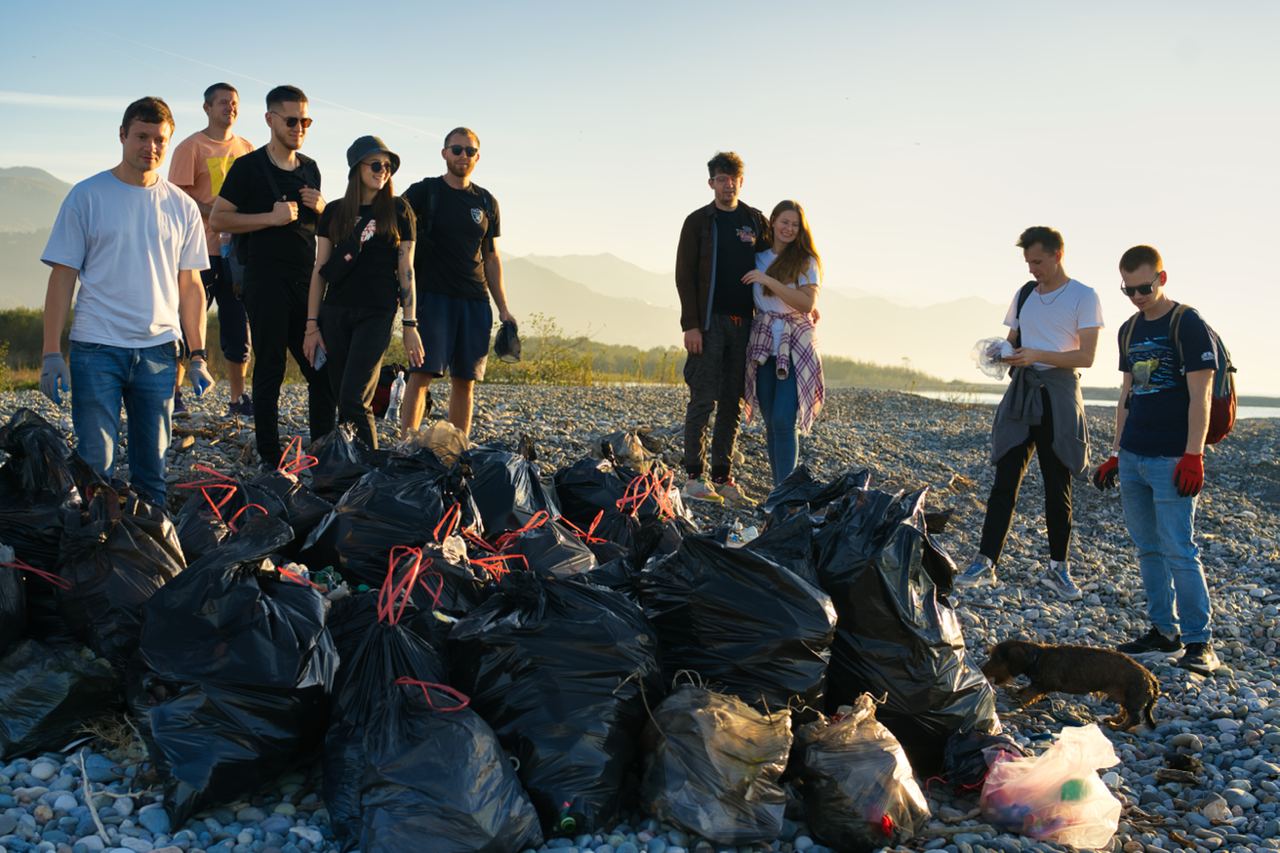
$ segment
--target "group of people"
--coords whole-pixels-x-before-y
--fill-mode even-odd
[[[392,184],[401,158],[377,136],[360,136],[347,149],[348,180],[341,199],[326,202],[316,162],[299,152],[313,122],[302,90],[278,85],[265,96],[269,141],[260,149],[233,133],[240,99],[233,85],[216,83],[203,96],[208,125],[175,147],[168,181],[159,176],[175,123],[166,102],[150,96],[128,105],[120,126],[120,164],[74,185],[62,205],[41,259],[51,267],[45,306],[41,388],[56,404],[72,386],[72,418],[79,454],[104,476],[114,470],[121,406],[127,411],[129,467],[136,490],[163,506],[166,491],[165,462],[182,366],[197,395],[212,385],[205,342],[207,304],[216,301],[231,393],[230,414],[253,415],[259,460],[272,467],[280,457],[279,396],[289,352],[306,378],[311,441],[349,421],[370,448],[378,443],[371,403],[398,313],[410,374],[401,407],[401,431],[420,428],[432,378],[450,376],[449,421],[469,433],[474,383],[484,376],[494,312],[512,327],[497,246],[501,222],[496,198],[469,180],[481,154],[478,135],[462,126],[445,134],[443,175],[418,181],[397,197]],[[815,333],[822,266],[803,207],[792,199],[777,203],[769,216],[739,200],[745,170],[738,154],[721,151],[707,163],[712,201],[688,215],[680,232],[676,264],[689,393],[684,432],[685,497],[749,505],[732,471],[742,417],[762,419],[772,480],[779,484],[798,466],[799,435],[811,429],[826,396]],[[1193,309],[1175,313],[1160,255],[1150,246],[1135,246],[1119,260],[1123,290],[1139,310],[1119,336],[1122,383],[1112,455],[1094,474],[1100,489],[1120,481],[1126,520],[1138,554],[1152,628],[1122,651],[1172,653],[1187,645],[1181,664],[1206,673],[1219,665],[1212,649],[1208,592],[1193,533],[1215,360],[1210,331]],[[1050,559],[1042,580],[1067,601],[1082,597],[1068,568],[1073,478],[1088,468],[1088,434],[1077,370],[1093,365],[1103,320],[1096,292],[1065,274],[1061,234],[1034,226],[1017,241],[1034,280],[1018,289],[1006,314],[1011,380],[993,425],[992,462],[996,469],[977,556],[956,581],[961,588],[992,583],[1030,456],[1037,454],[1044,481]],[[78,280],[68,368],[60,340]],[[251,397],[244,384],[251,349],[254,354]]]
[[[316,162],[300,152],[312,123],[307,96],[295,86],[276,86],[266,96],[267,144],[260,148],[234,133],[240,94],[228,83],[215,83],[203,93],[207,125],[175,146],[168,181],[159,175],[175,124],[170,109],[161,98],[143,98],[127,106],[120,129],[121,163],[75,185],[62,204],[42,259],[52,268],[46,298],[42,390],[56,402],[73,384],[72,416],[79,452],[96,469],[107,474],[114,468],[121,404],[129,418],[129,465],[135,487],[156,502],[165,499],[164,462],[184,372],[198,395],[213,384],[205,345],[206,307],[216,301],[231,394],[228,414],[252,416],[259,460],[272,467],[280,460],[279,397],[290,353],[307,382],[309,434],[314,441],[344,421],[370,448],[379,445],[371,403],[398,312],[410,373],[401,407],[401,430],[417,431],[423,419],[432,378],[450,375],[449,420],[464,432],[470,431],[473,384],[483,378],[493,318],[491,298],[503,323],[515,324],[507,304],[497,246],[501,222],[496,198],[469,179],[479,160],[479,138],[465,126],[448,132],[442,150],[444,174],[417,182],[397,198],[391,180],[401,160],[378,136],[360,136],[347,150],[348,180],[342,198],[327,203]],[[81,282],[70,337],[71,368],[61,354],[60,340],[77,279]],[[252,351],[252,397],[244,385]]]

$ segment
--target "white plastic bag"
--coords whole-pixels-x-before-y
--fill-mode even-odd
[[[1003,379],[1008,370],[1008,365],[999,360],[1012,356],[1014,352],[1013,345],[1005,338],[987,338],[978,341],[972,348],[971,356],[980,371],[994,379]]]
[[[980,807],[984,818],[1001,830],[1015,832],[1036,839],[1083,848],[1097,848],[1107,845],[1117,830],[1122,804],[1098,777],[1097,769],[1115,766],[1120,762],[1111,743],[1094,723],[1087,726],[1064,728],[1050,747],[1039,756],[1001,760],[991,766],[981,794]]]

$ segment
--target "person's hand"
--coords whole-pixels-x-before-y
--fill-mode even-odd
[[[308,187],[304,187],[299,190],[299,194],[302,201],[303,205],[311,209],[318,214],[323,212],[325,206],[325,202],[319,190]]]
[[[1176,489],[1179,495],[1183,497],[1193,497],[1199,494],[1203,487],[1204,478],[1203,455],[1186,453],[1176,465],[1173,477]]]
[[[304,335],[303,345],[304,355],[308,363],[314,364],[316,351],[324,348],[324,341],[318,325],[310,325]]]
[[[285,201],[277,201],[273,206],[272,212],[273,222],[276,226],[284,226],[290,224],[298,218],[298,206],[297,202]]]
[[[1101,465],[1095,470],[1093,478],[1094,485],[1101,490],[1109,489],[1114,487],[1117,482],[1119,461],[1117,456],[1112,455]]]
[[[503,323],[511,323],[518,326],[513,314],[506,307],[499,309],[499,320]]]
[[[44,354],[40,379],[40,391],[56,405],[62,405],[61,392],[70,391],[71,379],[69,371],[64,358],[61,352]]]
[[[1002,359],[1003,362],[1014,367],[1029,367],[1038,362],[1044,362],[1044,352],[1038,349],[1026,348],[1018,348],[1014,350],[1013,355]]]
[[[702,331],[696,328],[684,331],[684,346],[690,354],[701,354],[703,349]]]
[[[196,397],[200,398],[215,382],[207,367],[205,359],[197,357],[190,360],[187,372]]]
[[[412,327],[403,329],[403,342],[406,355],[411,366],[417,369],[423,365],[425,352],[418,330]]]
[[[754,284],[758,283],[767,286],[770,279],[765,272],[757,269],[753,269],[744,274],[741,280],[745,284]]]
[[[819,310],[815,306],[810,312],[811,322],[815,325],[819,322],[820,318],[820,314]]]

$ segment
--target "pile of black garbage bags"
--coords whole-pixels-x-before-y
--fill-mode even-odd
[[[841,850],[869,850],[903,841],[920,830],[929,813],[915,777],[937,772],[955,746],[999,733],[991,688],[969,662],[947,595],[955,567],[925,530],[924,493],[892,494],[872,489],[868,472],[850,472],[824,484],[800,469],[767,498],[765,532],[744,545],[726,528],[700,531],[660,461],[634,470],[606,451],[543,476],[531,444],[475,446],[447,465],[426,448],[368,451],[343,427],[315,443],[306,455],[296,442],[276,469],[245,478],[199,468],[175,491],[171,513],[86,470],[56,429],[29,410],[20,410],[0,431],[0,757],[62,748],[94,713],[128,710],[165,785],[165,804],[176,826],[207,807],[235,800],[319,755],[332,827],[344,849],[402,850],[429,836],[433,850],[519,851],[553,837],[603,830],[636,807],[722,846],[776,840],[790,797],[820,841]]]

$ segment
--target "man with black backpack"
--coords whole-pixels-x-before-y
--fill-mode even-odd
[[[955,582],[958,587],[996,583],[995,567],[1007,538],[1020,486],[1033,453],[1038,456],[1045,489],[1045,513],[1050,555],[1048,569],[1038,579],[1065,600],[1072,601],[1082,598],[1069,570],[1068,551],[1072,525],[1072,476],[1085,473],[1088,463],[1088,436],[1078,370],[1092,365],[1103,320],[1096,291],[1067,276],[1062,264],[1064,242],[1059,231],[1038,225],[1023,232],[1018,241],[1033,280],[1025,284],[1014,297],[1005,319],[1014,353],[1004,361],[1011,366],[1011,382],[996,412],[992,433],[992,461],[996,470],[985,516],[978,555]]]
[[[447,167],[443,176],[425,179],[410,186],[402,195],[414,210],[419,226],[414,261],[419,329],[424,348],[424,364],[419,368],[411,368],[401,408],[401,431],[406,434],[418,430],[423,417],[431,379],[450,374],[449,421],[464,433],[470,433],[474,384],[484,376],[493,321],[491,296],[503,325],[516,323],[508,308],[496,240],[500,235],[500,213],[494,195],[469,180],[481,153],[477,134],[462,126],[447,133],[441,153]]]
[[[1228,364],[1219,364],[1220,344],[1196,311],[1171,301],[1163,291],[1168,278],[1158,251],[1142,244],[1126,251],[1119,262],[1123,290],[1139,311],[1119,329],[1119,367],[1123,377],[1116,417],[1112,455],[1093,475],[1099,489],[1112,488],[1119,479],[1127,528],[1136,548],[1151,627],[1147,634],[1119,646],[1120,651],[1133,655],[1174,653],[1187,644],[1178,665],[1203,675],[1211,674],[1220,666],[1211,641],[1209,593],[1193,530],[1196,499],[1204,483],[1203,455],[1210,424],[1211,402],[1215,370],[1228,371]]]
[[[326,205],[320,191],[321,177],[315,161],[299,153],[311,121],[306,95],[295,86],[275,86],[266,96],[266,122],[272,133],[268,144],[233,161],[209,215],[209,228],[237,235],[235,250],[245,264],[243,298],[249,318],[254,351],[252,399],[257,447],[262,464],[273,468],[280,460],[279,395],[286,369],[286,352],[292,354],[307,382],[310,438],[314,441],[335,428],[336,405],[328,376],[306,359],[303,350],[305,327],[319,320],[307,316],[307,300],[316,249],[316,224]]]

